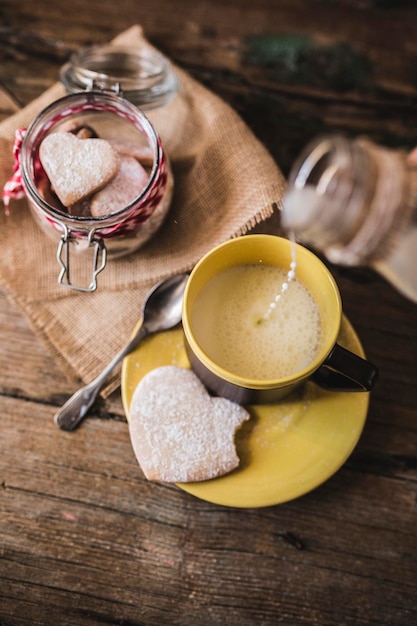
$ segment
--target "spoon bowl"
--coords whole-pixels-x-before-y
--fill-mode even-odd
[[[171,276],[159,282],[151,289],[146,298],[142,310],[142,324],[131,339],[115,356],[112,360],[96,378],[87,385],[79,389],[57,412],[54,417],[55,424],[63,430],[70,431],[74,430],[81,422],[94,402],[99,391],[110,374],[119,362],[127,355],[134,350],[147,335],[175,327],[181,321],[183,296],[188,277],[188,273]]]
[[[182,314],[182,305],[185,286],[188,278],[188,274],[180,274],[169,277],[157,284],[148,294],[143,307],[143,326],[145,325],[149,333],[153,333],[171,328],[178,324],[181,320]]]

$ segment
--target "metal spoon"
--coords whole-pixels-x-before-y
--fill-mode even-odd
[[[143,319],[142,324],[134,336],[125,347],[121,349],[103,371],[91,382],[77,391],[54,416],[55,423],[62,429],[68,431],[74,430],[81,422],[94,402],[100,389],[109,375],[120,361],[137,347],[148,334],[172,328],[181,321],[183,296],[187,280],[188,274],[173,275],[158,283],[148,294],[142,310]]]

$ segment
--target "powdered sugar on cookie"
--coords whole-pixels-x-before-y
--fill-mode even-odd
[[[149,175],[142,166],[135,158],[127,156],[121,156],[120,165],[119,169],[116,175],[104,188],[99,191],[91,198],[90,209],[93,216],[98,216],[110,214],[121,210],[135,200],[138,195],[138,190],[146,187],[149,179]]]
[[[239,458],[236,452],[234,440],[235,432],[250,416],[243,407],[223,398],[211,397],[201,382],[191,370],[174,366],[162,366],[148,373],[137,386],[132,399],[129,417],[129,429],[133,448],[138,461],[146,477],[150,480],[166,482],[190,482],[207,480],[228,473],[239,466]]]
[[[150,174],[153,164],[153,153],[151,147],[134,141],[118,141],[99,138],[95,129],[90,126],[72,121],[61,126],[59,131],[47,135],[40,144],[39,158],[47,178],[40,178],[38,188],[41,196],[50,204],[59,210],[75,216],[84,217],[101,217],[121,211],[135,201],[147,187],[150,181]]]
[[[94,193],[106,185],[118,172],[120,163],[120,156],[107,140],[93,138],[81,139],[69,132],[60,132],[48,135],[41,143],[39,155],[43,167],[56,194],[64,206],[68,207]]]

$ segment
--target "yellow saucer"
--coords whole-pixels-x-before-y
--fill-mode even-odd
[[[275,405],[259,405],[247,407],[252,417],[236,434],[236,448],[241,461],[239,468],[227,475],[208,481],[196,483],[178,484],[181,489],[201,499],[224,506],[249,508],[275,505],[294,499],[314,489],[335,473],[347,459],[355,447],[364,427],[369,403],[369,392],[327,392],[312,383],[308,383]],[[132,396],[137,384],[146,373],[159,366],[166,365],[189,366],[184,346],[182,328],[148,337],[132,354],[125,358],[122,369],[122,399],[127,418]],[[344,317],[338,342],[357,354],[364,356],[362,346],[350,323]]]

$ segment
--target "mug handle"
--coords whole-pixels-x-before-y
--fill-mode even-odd
[[[328,357],[313,375],[310,379],[323,388],[334,391],[370,391],[376,382],[378,375],[378,370],[373,364],[339,345],[336,343]]]

